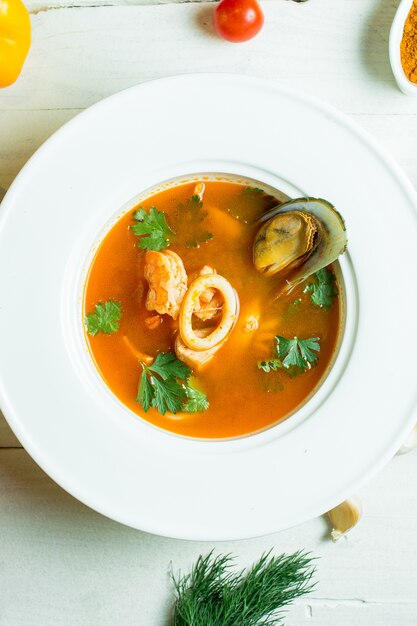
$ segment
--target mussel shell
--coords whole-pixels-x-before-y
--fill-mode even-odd
[[[290,211],[277,214],[262,226],[257,235],[254,244],[254,264],[258,270],[268,275],[296,267],[307,260],[307,259],[317,246],[320,238],[320,223],[312,214],[301,211]]]
[[[263,224],[255,238],[254,249],[254,258],[259,234],[279,215],[292,212],[300,212],[307,213],[314,217],[319,224],[320,237],[317,245],[303,260],[301,264],[297,262],[298,267],[294,271],[287,283],[286,291],[289,292],[295,286],[305,280],[314,273],[332,263],[345,251],[347,244],[346,226],[342,217],[331,203],[319,198],[298,198],[277,206],[261,216],[256,222]]]

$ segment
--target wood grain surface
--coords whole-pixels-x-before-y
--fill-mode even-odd
[[[170,562],[185,571],[200,553],[215,549],[237,553],[237,563],[244,566],[271,547],[277,552],[308,548],[318,556],[319,585],[310,598],[300,599],[288,613],[287,626],[414,626],[417,622],[417,453],[395,458],[361,494],[365,513],[360,524],[347,538],[334,545],[330,542],[328,524],[322,517],[288,531],[255,540],[213,544],[169,540],[128,529],[94,512],[64,492],[32,461],[0,415],[0,626],[166,626],[172,592],[168,574]],[[349,114],[391,152],[417,187],[417,100],[403,96],[397,89],[388,63],[388,33],[398,0],[310,0],[302,4],[286,0],[265,0],[265,27],[259,37],[244,45],[230,45],[214,37],[211,25],[212,4],[194,2],[78,0],[29,0],[33,30],[31,55],[17,84],[0,92],[0,187],[7,188],[34,151],[58,128],[88,106],[113,93],[146,80],[187,72],[234,72],[270,78],[320,97]],[[254,112],[253,127],[256,132],[256,116],[263,112]]]

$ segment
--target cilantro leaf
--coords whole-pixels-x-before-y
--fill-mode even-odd
[[[268,373],[272,370],[273,371],[277,371],[277,370],[282,368],[283,366],[281,360],[277,359],[273,359],[271,360],[258,362],[258,368],[263,370],[264,372]]]
[[[158,410],[160,414],[165,415],[166,411],[168,410],[174,414],[181,410],[183,403],[186,398],[186,392],[184,386],[174,380],[166,380],[160,379],[156,376],[152,376],[152,383],[154,388],[155,396],[152,402],[152,406]]]
[[[334,298],[337,296],[338,292],[335,286],[335,276],[332,271],[326,268],[324,268],[315,273],[315,281],[307,285],[304,290],[305,293],[309,293],[312,301],[314,305],[326,309],[330,308],[333,303]]]
[[[154,391],[152,385],[149,381],[145,370],[143,370],[141,375],[139,388],[136,400],[139,403],[141,403],[146,413],[151,406],[154,398]]]
[[[291,378],[309,369],[317,362],[318,358],[316,353],[320,351],[320,338],[316,337],[312,338],[300,339],[296,337],[290,339],[280,336],[275,336],[275,345],[278,358],[265,361],[258,362],[258,368],[267,373],[284,368]]]
[[[248,186],[250,187],[245,187],[243,193],[264,194],[264,190],[260,188],[256,187],[252,187]]]
[[[204,411],[208,408],[209,404],[204,393],[190,386],[188,380],[191,374],[191,370],[185,363],[178,359],[175,354],[161,352],[156,356],[154,361],[150,366],[141,361],[142,371],[136,401],[141,404],[146,413],[150,407],[156,408],[160,414],[164,415],[168,411],[174,414],[181,410],[188,412]]]
[[[152,250],[157,251],[162,250],[169,246],[173,232],[167,223],[164,211],[159,211],[154,207],[151,206],[148,213],[143,207],[139,207],[139,209],[133,213],[133,218],[138,222],[130,227],[135,234],[140,237],[138,247],[145,250]]]
[[[199,248],[202,244],[206,243],[215,236],[205,229],[203,224],[209,213],[203,209],[203,203],[198,195],[194,195],[191,199],[180,203],[175,211],[172,215],[172,224],[177,233],[174,239],[176,243],[184,245],[188,248]]]
[[[302,371],[309,369],[318,360],[318,356],[314,353],[320,351],[320,346],[319,344],[320,338],[316,337],[314,338],[300,339],[295,336],[292,340],[281,336],[275,336],[277,355],[281,361],[284,368],[288,369],[295,367]]]
[[[119,301],[109,300],[103,303],[99,302],[95,307],[94,312],[87,314],[85,318],[85,322],[87,331],[92,337],[99,333],[112,334],[116,332],[119,328],[122,315],[122,307]]]
[[[320,339],[318,337],[302,340],[298,340],[298,345],[300,353],[304,361],[311,364],[315,363],[318,359],[316,352],[320,352],[320,347],[319,343]]]
[[[177,378],[184,380],[188,378],[191,374],[191,370],[185,363],[178,359],[175,354],[168,352],[167,353],[161,352],[156,357],[150,368],[155,373],[159,375],[164,380],[173,380]]]
[[[283,314],[283,316],[287,319],[291,319],[298,314],[300,310],[300,306],[302,302],[302,298],[297,298],[297,299],[290,303],[285,310]]]
[[[299,367],[301,369],[305,368],[306,364],[301,355],[299,351],[297,338],[290,340],[283,337],[276,337],[276,344],[277,352],[279,357],[282,361],[283,367],[287,368],[287,369],[293,366]]]
[[[209,406],[209,403],[206,395],[201,391],[187,384],[186,389],[187,402],[184,405],[182,410],[189,413],[200,412],[207,410]]]

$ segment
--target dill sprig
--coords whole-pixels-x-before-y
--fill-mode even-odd
[[[213,551],[207,555],[199,557],[190,574],[184,575],[172,576],[176,593],[176,601],[170,626],[279,626],[284,618],[283,609],[297,598],[312,591],[315,585],[311,580],[315,572],[314,559],[307,553],[300,551],[289,555],[271,556],[271,552],[265,554],[247,571],[236,572],[232,570],[233,558],[230,554],[214,556]]]

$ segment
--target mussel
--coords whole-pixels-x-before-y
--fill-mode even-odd
[[[333,262],[345,251],[347,243],[346,229],[343,218],[331,204],[325,200],[313,198],[301,198],[291,200],[272,209],[256,220],[262,224],[255,238],[253,249],[253,258],[256,269],[267,275],[273,275],[283,271],[289,272],[286,289],[287,294],[294,287],[305,280],[314,273]]]

